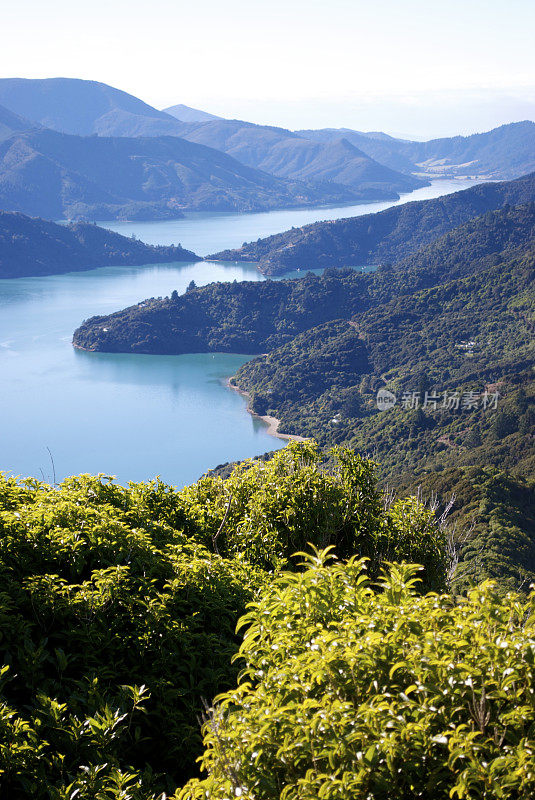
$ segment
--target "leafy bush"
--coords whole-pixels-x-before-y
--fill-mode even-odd
[[[241,559],[221,559],[173,528],[164,520],[174,514],[170,500],[178,495],[160,483],[134,485],[125,490],[103,479],[84,476],[67,480],[58,490],[33,481],[22,487],[5,478],[0,484],[2,503],[0,547],[0,663],[5,664],[0,707],[0,794],[14,798],[72,797],[120,797],[121,786],[131,796],[148,796],[149,789],[171,789],[195,771],[194,763],[201,744],[198,720],[203,701],[234,682],[236,673],[230,662],[240,642],[235,633],[235,622],[266,577]]]
[[[323,548],[332,544],[341,559],[357,554],[370,558],[369,574],[377,575],[383,562],[395,559],[421,563],[425,568],[423,584],[425,588],[442,588],[445,574],[445,556],[444,539],[433,514],[413,498],[386,504],[377,486],[374,463],[347,449],[333,448],[324,455],[314,443],[290,443],[267,461],[244,462],[236,467],[229,478],[205,477],[182,492],[187,533],[205,546],[229,557],[243,556],[251,563],[268,570],[286,568],[295,563],[291,555],[311,544]]]
[[[418,566],[392,565],[375,591],[363,571],[365,562],[357,558],[329,565],[326,551],[308,558],[306,572],[280,575],[270,590],[240,622],[247,632],[239,654],[245,665],[238,687],[220,698],[205,725],[204,780],[192,780],[177,797],[181,800],[221,800],[239,796],[253,800],[331,800],[399,800],[494,799],[527,800],[535,795],[535,709],[532,692],[535,678],[535,594],[527,600],[513,594],[499,595],[490,581],[481,585],[456,605],[450,596],[415,592]]]
[[[0,479],[0,678],[0,796],[18,799],[86,800],[116,798],[143,800],[156,792],[171,792],[198,771],[194,760],[203,751],[199,722],[205,702],[235,685],[239,666],[231,663],[241,641],[235,626],[248,605],[282,567],[297,567],[291,555],[310,540],[319,546],[334,545],[341,558],[356,553],[370,557],[370,571],[377,574],[384,560],[399,557],[423,562],[427,587],[442,585],[445,543],[432,515],[411,498],[386,507],[376,487],[373,464],[349,452],[336,450],[325,460],[313,444],[291,444],[267,463],[244,463],[226,480],[207,477],[181,492],[158,481],[120,487],[104,476],[73,476],[56,488],[31,480]]]

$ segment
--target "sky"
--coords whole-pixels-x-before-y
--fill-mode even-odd
[[[17,0],[2,7],[0,77],[75,77],[105,82],[135,95],[161,109],[179,102],[223,116],[288,127],[348,127],[425,138],[484,130],[509,121],[535,118],[535,0],[330,0],[124,0]]]

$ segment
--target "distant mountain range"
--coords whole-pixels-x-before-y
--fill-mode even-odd
[[[378,213],[333,221],[315,223],[261,239],[234,250],[228,250],[209,256],[214,259],[256,262],[265,274],[283,274],[291,270],[339,266],[358,266],[400,260],[472,218],[504,206],[528,203],[535,201],[535,172],[522,178],[507,182],[481,184],[447,196],[395,206]]]
[[[314,141],[282,128],[256,125],[246,122],[234,120],[217,119],[208,121],[183,123],[179,132],[183,138],[221,150],[245,164],[284,178],[312,181],[329,181],[347,186],[361,192],[367,191],[371,197],[383,191],[385,197],[413,190],[422,186],[426,183],[410,175],[401,173],[376,161],[342,136],[327,142]]]
[[[179,135],[179,125],[174,117],[147,104],[130,94],[99,82],[64,78],[34,79],[7,78],[0,80],[0,104],[17,114],[39,123],[45,127],[65,133],[83,136],[97,134],[101,136],[152,136]]]
[[[484,134],[423,142],[404,141],[380,132],[361,132],[344,129],[292,132],[286,129],[221,118],[180,104],[162,111],[125,92],[99,82],[61,78],[37,80],[14,78],[0,80],[0,204],[6,209],[56,218],[138,218],[153,219],[179,217],[183,210],[221,210],[254,211],[297,206],[351,203],[393,199],[427,184],[429,175],[470,175],[510,178],[535,170],[535,123],[527,122],[510,124]]]
[[[369,134],[343,129],[304,130],[297,132],[302,136],[323,143],[339,141],[342,137],[376,160],[397,170],[434,175],[469,176],[491,178],[515,178],[535,170],[535,123],[531,121],[522,121],[501,126],[488,132],[471,135],[437,139],[424,142],[405,141],[384,135]]]
[[[197,261],[198,257],[194,253],[179,246],[151,246],[91,224],[78,223],[67,226],[21,214],[0,211],[0,278],[12,278],[53,274],[90,269],[95,267],[133,265],[181,261]]]
[[[18,133],[0,143],[0,208],[55,219],[64,218],[98,220],[119,218],[140,219],[160,219],[179,218],[184,210],[256,211],[284,207],[350,202],[356,196],[349,189],[328,184],[321,186],[284,180],[244,165],[224,153],[173,136],[144,138],[73,136],[44,128],[34,131]]]

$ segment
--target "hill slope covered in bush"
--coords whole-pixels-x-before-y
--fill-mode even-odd
[[[65,226],[38,218],[32,218],[22,214],[0,211],[0,278],[56,274],[64,272],[82,270],[105,266],[126,265],[199,260],[194,253],[179,246],[153,246],[94,225],[79,222]]]
[[[408,203],[373,214],[340,220],[315,223],[281,233],[244,245],[240,248],[216,253],[212,258],[256,262],[263,273],[270,275],[283,274],[289,270],[328,267],[359,266],[400,261],[452,230],[474,218],[507,205],[519,205],[535,201],[535,172],[513,181],[483,184],[439,198]]]

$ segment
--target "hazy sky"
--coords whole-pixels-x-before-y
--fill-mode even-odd
[[[14,0],[4,1],[1,18],[0,77],[76,77],[103,81],[132,93],[159,108],[180,102],[226,116],[291,127],[343,126],[428,136],[485,129],[507,121],[535,117],[535,0],[305,0],[90,0]]]

